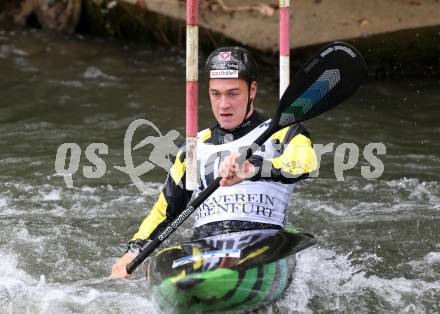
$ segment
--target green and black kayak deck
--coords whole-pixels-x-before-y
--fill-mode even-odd
[[[149,260],[147,271],[147,279],[152,289],[155,304],[161,312],[185,313],[233,311],[251,311],[262,307],[279,299],[287,288],[292,278],[296,262],[295,253],[300,251],[316,243],[316,239],[313,235],[296,230],[292,232],[272,229],[237,232],[218,236],[210,237],[164,249]]]

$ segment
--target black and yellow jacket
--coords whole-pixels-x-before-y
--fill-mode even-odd
[[[309,173],[317,169],[316,158],[308,132],[300,123],[285,128],[272,135],[271,139],[283,148],[270,160],[272,166],[269,176],[262,177],[260,172],[249,180],[273,180],[279,182],[291,184],[308,177]],[[178,153],[167,176],[164,187],[150,212],[143,221],[140,227],[130,241],[141,244],[147,240],[154,237],[159,233],[176,217],[184,210],[191,198],[193,192],[185,190],[185,153],[182,148]],[[218,124],[199,133],[199,140],[205,143],[219,145],[240,138],[267,120],[255,112],[235,130],[224,130]],[[252,156],[250,161],[261,170],[263,161],[261,157]]]

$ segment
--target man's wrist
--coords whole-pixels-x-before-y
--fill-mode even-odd
[[[141,252],[143,248],[148,242],[148,240],[144,240],[139,239],[135,240],[129,241],[127,251],[126,249],[126,253],[129,252],[135,255],[137,255]]]

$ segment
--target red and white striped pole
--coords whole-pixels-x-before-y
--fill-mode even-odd
[[[187,13],[186,18],[187,22],[186,33],[186,189],[191,190],[195,190],[197,187],[197,145],[198,119],[198,0],[187,0]]]
[[[280,53],[279,60],[280,80],[279,91],[280,99],[289,84],[290,80],[290,21],[289,16],[290,0],[279,0],[279,49]]]

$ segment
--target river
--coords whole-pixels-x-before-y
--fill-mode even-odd
[[[184,135],[184,87],[185,65],[184,52],[174,49],[78,36],[67,36],[34,30],[2,29],[0,36],[0,313],[115,313],[154,312],[154,307],[141,270],[128,280],[115,280],[108,278],[112,264],[123,252],[129,239],[154,201],[166,172],[158,167],[141,177],[148,187],[143,196],[127,175],[113,166],[124,166],[124,135],[131,122],[142,118],[153,122],[164,135],[174,129]],[[319,244],[299,254],[297,271],[285,297],[267,309],[268,313],[438,313],[440,309],[440,123],[440,79],[407,79],[371,81],[363,85],[357,94],[341,106],[304,124],[311,133],[314,144],[355,143],[360,149],[359,163],[343,173],[344,181],[337,181],[334,171],[334,152],[323,155],[319,176],[298,184],[289,206],[289,222],[317,235]],[[55,172],[55,161],[58,147],[64,143],[76,143],[81,151],[78,171],[72,177],[73,188],[67,187],[63,177]],[[361,166],[369,166],[362,153],[367,143],[384,143],[387,154],[377,156],[384,164],[384,173],[377,179],[365,179],[361,174]],[[267,68],[260,83],[257,107],[264,114],[270,117],[277,104],[277,87]],[[106,165],[105,174],[99,178],[86,178],[82,167],[92,165],[84,154],[90,143],[106,143],[109,152],[100,156]],[[199,117],[200,128],[209,126],[213,121],[206,95],[206,84],[202,81]],[[153,147],[149,145],[132,152],[136,165],[146,160]],[[191,235],[191,222],[187,222],[171,239],[172,244]],[[151,128],[144,127],[137,130],[133,144],[148,135],[156,135]]]

